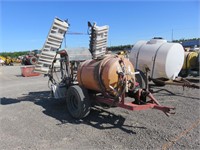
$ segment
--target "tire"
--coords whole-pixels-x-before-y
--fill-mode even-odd
[[[33,57],[31,57],[29,61],[30,61],[30,65],[35,65],[37,63],[37,59],[34,55]]]
[[[139,70],[137,70],[135,71],[140,73],[135,75],[136,81],[137,82],[139,83],[141,89],[142,87],[144,89],[145,88],[147,83],[145,74],[141,71]]]
[[[86,89],[81,87],[77,85],[76,85],[69,87],[69,88],[67,92],[66,100],[67,104],[67,108],[70,114],[73,118],[80,119],[85,117],[89,114],[91,105],[90,102],[89,96],[87,91]]]
[[[165,82],[166,81],[169,79],[161,78],[157,78],[159,79],[152,79],[153,83],[157,86],[165,86],[166,85]]]
[[[188,71],[189,73],[188,69],[182,69],[179,74],[179,76],[184,77],[184,78],[188,76]]]

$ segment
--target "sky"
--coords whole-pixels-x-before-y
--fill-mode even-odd
[[[116,46],[121,45],[134,44],[138,41],[143,40],[149,40],[154,37],[162,37],[169,41],[178,39],[199,38],[200,36],[200,0],[163,0],[165,1],[151,0],[129,0],[121,1],[117,0],[105,1],[106,0],[98,1],[94,1],[76,0],[72,1],[66,0],[31,0],[27,1],[23,0],[0,0],[0,52],[11,52],[33,50],[42,48],[44,44],[49,31],[55,17],[65,20],[67,18],[70,24],[69,32],[72,33],[76,32],[87,33],[87,21],[94,22],[99,26],[108,25],[109,29],[107,45],[110,46]],[[89,36],[86,34],[82,35],[66,34],[66,48],[77,47],[89,47]],[[65,48],[65,44],[63,43],[61,48]]]

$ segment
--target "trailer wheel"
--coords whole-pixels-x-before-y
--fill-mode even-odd
[[[86,89],[81,87],[77,85],[73,85],[75,86],[72,86],[68,89],[66,98],[67,106],[69,112],[71,116],[78,119],[86,117],[89,114],[90,110],[90,101],[88,93]]]
[[[135,75],[137,83],[138,82],[140,86],[141,89],[142,87],[144,89],[145,88],[147,83],[145,74],[141,71],[139,70],[137,70],[135,71],[140,73]]]

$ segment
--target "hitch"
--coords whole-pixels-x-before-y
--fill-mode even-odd
[[[135,102],[137,101],[131,102],[125,102],[125,97],[123,94],[120,99],[120,100],[113,104],[113,99],[109,98],[101,97],[102,96],[97,96],[96,95],[95,100],[101,103],[104,103],[110,105],[119,107],[133,111],[145,110],[150,109],[155,109],[159,110],[163,112],[168,116],[173,115],[171,114],[175,114],[175,111],[171,111],[176,109],[174,108],[176,107],[164,106],[160,105],[159,103],[149,91],[147,95],[150,99],[149,101],[145,102],[141,100],[141,103],[137,104]],[[140,89],[138,92],[138,95],[141,94],[142,91]]]
[[[147,95],[150,99],[151,100],[146,103],[154,104],[155,105],[151,108],[163,111],[167,116],[170,116],[171,114],[175,114],[175,111],[172,112],[171,110],[175,110],[175,107],[172,107],[162,106],[154,96],[148,91],[145,92],[147,93],[146,97]],[[140,90],[139,92],[141,92]]]
[[[176,113],[171,111],[171,110],[175,110],[175,107],[173,107],[161,106],[161,105],[153,95],[149,92],[148,98],[149,97],[151,99],[150,102],[157,104],[152,108],[157,109],[162,111],[168,116],[170,116],[170,114],[174,114]]]
[[[169,116],[176,113],[174,112],[176,111],[171,111],[177,109],[174,107],[169,107],[158,105],[156,105],[152,108],[155,109],[160,110],[164,112],[167,116]]]

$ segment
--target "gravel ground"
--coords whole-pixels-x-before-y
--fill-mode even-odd
[[[33,77],[22,77],[21,74],[20,66],[0,66],[0,96],[1,100],[0,111],[0,150],[10,150],[14,149],[21,150],[60,150],[87,149],[108,150],[112,149],[121,150],[140,149],[165,150],[175,150],[179,149],[184,150],[196,150],[200,149],[200,97],[198,89],[191,89],[185,88],[185,90],[181,87],[169,85],[162,87],[153,87],[154,95],[159,101],[163,105],[176,107],[176,114],[168,117],[162,112],[157,110],[135,111],[130,111],[120,108],[103,109],[98,107],[92,109],[90,115],[83,120],[76,120],[70,117],[66,109],[65,100],[57,100],[50,98],[50,93],[47,84],[48,78],[41,75]]]

